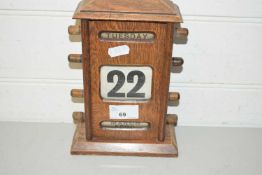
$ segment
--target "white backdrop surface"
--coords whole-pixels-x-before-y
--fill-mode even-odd
[[[171,78],[170,90],[179,91],[182,97],[178,106],[169,107],[169,113],[177,113],[179,117],[179,125],[231,126],[262,127],[262,10],[262,0],[201,0],[197,1],[189,0],[174,0],[178,4],[183,15],[184,21],[183,27],[187,27],[190,31],[187,45],[174,44],[173,56],[183,56],[185,63],[181,73],[172,73]],[[83,110],[83,103],[73,103],[70,96],[70,88],[82,88],[82,75],[80,69],[70,69],[67,59],[68,53],[80,53],[81,44],[76,42],[70,42],[67,32],[67,26],[75,23],[71,17],[79,0],[6,0],[0,2],[0,121],[28,121],[51,122],[72,122],[71,113],[75,110]]]

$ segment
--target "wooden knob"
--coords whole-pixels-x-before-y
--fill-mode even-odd
[[[180,98],[180,94],[177,92],[169,92],[169,95],[168,100],[173,101],[178,101]]]
[[[71,63],[81,63],[82,61],[82,55],[80,54],[69,54],[68,57],[68,61]]]
[[[177,122],[178,118],[176,114],[167,114],[166,117],[166,123],[169,124],[173,125],[177,125]]]
[[[75,124],[79,123],[84,122],[84,112],[73,112],[72,116]]]
[[[172,60],[172,65],[175,66],[182,66],[184,62],[184,60],[180,57],[173,57]]]
[[[79,25],[70,25],[68,28],[68,33],[71,35],[80,35],[81,34],[81,30]]]
[[[81,89],[72,89],[71,92],[71,96],[75,98],[83,98],[84,96],[84,91]]]
[[[187,28],[176,28],[176,37],[179,38],[186,38],[188,36],[189,32]]]

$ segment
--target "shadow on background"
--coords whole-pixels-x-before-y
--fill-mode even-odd
[[[72,69],[82,69],[82,63],[70,63],[69,61],[68,66]]]
[[[84,98],[81,98],[71,97],[72,102],[77,103],[84,103]]]

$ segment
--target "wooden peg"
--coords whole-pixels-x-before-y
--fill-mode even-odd
[[[177,125],[177,122],[178,118],[176,114],[167,114],[166,117],[166,123],[169,124],[173,125]]]
[[[84,96],[84,91],[81,89],[72,89],[71,92],[71,96],[75,98],[83,98]]]
[[[84,122],[84,112],[73,112],[72,116],[73,118],[73,120],[75,124],[79,123]]]
[[[177,92],[169,92],[169,95],[168,100],[173,101],[178,101],[180,98],[180,94]]]
[[[79,25],[70,25],[68,28],[68,33],[71,35],[80,35],[81,34],[81,30]]]
[[[173,57],[172,60],[172,65],[175,66],[182,66],[184,62],[184,60],[180,57]]]
[[[82,55],[80,54],[69,54],[68,57],[68,61],[71,63],[81,63],[82,61]]]
[[[176,37],[179,38],[186,38],[188,36],[189,32],[187,28],[176,28]]]

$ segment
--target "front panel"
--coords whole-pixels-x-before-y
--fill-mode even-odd
[[[84,21],[88,23],[87,37],[89,35],[89,57],[83,56],[85,64],[90,71],[84,70],[84,73],[91,73],[90,80],[85,80],[85,87],[90,87],[90,113],[89,120],[90,130],[93,140],[138,140],[158,141],[159,133],[163,132],[164,122],[164,117],[166,113],[167,93],[168,92],[171,55],[167,50],[171,50],[171,43],[165,39],[170,37],[171,27],[166,23],[162,23],[111,21]]]

